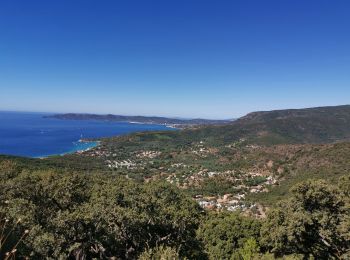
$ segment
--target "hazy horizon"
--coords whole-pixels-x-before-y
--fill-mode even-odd
[[[220,117],[216,118],[194,117],[184,117],[169,115],[161,115],[137,114],[131,114],[109,113],[105,113],[83,112],[74,112],[70,111],[64,112],[51,111],[53,112],[47,111],[36,111],[14,110],[6,110],[0,109],[0,112],[17,113],[32,113],[53,114],[63,114],[67,113],[78,114],[89,114],[104,115],[113,114],[111,115],[130,116],[134,116],[155,117],[163,117],[175,119],[182,119],[186,120],[195,119],[221,120],[234,120],[253,112],[262,112],[278,110],[288,110],[307,109],[321,107],[330,107],[345,106],[349,106],[350,104],[337,104],[339,105],[323,106],[306,107],[292,108],[287,108],[268,110],[263,110],[251,111],[245,114],[241,115],[237,117],[232,117],[222,118]]]

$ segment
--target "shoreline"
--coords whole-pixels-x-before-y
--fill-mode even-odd
[[[79,154],[88,151],[97,147],[101,144],[101,141],[88,141],[81,139],[80,138],[77,142],[73,142],[73,144],[76,143],[94,143],[94,145],[92,146],[87,147],[83,149],[72,149],[66,152],[58,154],[47,155],[41,156],[31,157],[29,158],[40,159],[45,159],[50,157],[61,156],[72,154]]]
[[[24,138],[23,142],[15,136],[11,135],[11,131],[6,130],[5,135],[0,138],[5,139],[8,134],[10,147],[5,147],[1,152],[2,155],[15,156],[27,158],[45,158],[77,153],[82,153],[91,149],[99,146],[103,139],[102,138],[114,137],[131,134],[139,132],[152,131],[161,131],[178,130],[175,125],[166,123],[160,124],[153,122],[140,122],[137,120],[131,120],[128,122],[109,122],[106,124],[98,120],[102,124],[88,123],[76,123],[62,122],[67,120],[60,120],[56,119],[51,121],[42,121],[46,119],[42,113],[34,114],[30,113],[24,115],[20,114],[14,118],[17,125],[12,126],[14,131],[20,129],[31,138]],[[4,119],[4,123],[9,122],[5,125],[12,125],[13,120],[12,115],[7,115]],[[81,129],[90,129],[91,135],[88,134],[83,136]],[[33,120],[37,122],[35,127],[28,128]],[[52,129],[64,130],[62,133],[53,131]],[[70,132],[74,133],[77,132],[75,136],[69,137]],[[96,120],[86,120],[89,121],[98,121]],[[56,121],[61,121],[61,123]]]
[[[67,152],[65,152],[58,155],[63,156],[69,154],[82,153],[86,151],[88,151],[99,146],[101,143],[101,141],[89,141],[81,139],[78,140],[78,141],[73,144],[76,145],[75,143],[89,144],[93,144],[93,146],[91,146],[81,149],[74,149]]]
[[[184,125],[175,124],[161,123],[149,122],[145,122],[129,121],[120,121],[120,123],[124,123],[124,122],[132,124],[136,124],[149,125],[159,125],[164,126],[168,128],[177,129],[181,129],[176,126],[182,126]],[[117,120],[116,122],[118,122]]]

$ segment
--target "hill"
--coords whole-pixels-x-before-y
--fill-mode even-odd
[[[296,109],[256,112],[251,113],[229,124],[223,126],[213,127],[209,126],[196,131],[192,132],[193,135],[199,135],[205,137],[209,140],[223,144],[233,142],[243,138],[252,143],[262,144],[266,145],[279,144],[306,143],[329,143],[341,140],[348,140],[350,137],[350,105],[343,106],[310,108],[304,109]]]
[[[182,119],[174,118],[158,117],[136,116],[132,116],[114,115],[110,114],[106,115],[86,114],[66,113],[68,114],[57,114],[50,116],[46,116],[49,118],[53,118],[65,120],[100,120],[104,121],[125,122],[130,122],[152,124],[179,125],[179,126],[184,125],[202,125],[221,124],[225,124],[231,122],[230,120],[219,120],[197,119]]]
[[[74,170],[87,172],[96,171],[121,175],[140,181],[164,180],[174,184],[192,195],[215,196],[215,201],[225,194],[246,195],[246,199],[239,199],[239,206],[244,209],[249,209],[249,203],[261,202],[265,205],[271,205],[284,196],[288,196],[288,191],[290,187],[299,182],[312,178],[323,178],[333,182],[348,172],[348,157],[350,130],[350,106],[339,106],[337,107],[326,107],[258,112],[251,113],[229,124],[202,126],[195,129],[186,129],[177,131],[151,132],[138,133],[122,136],[101,139],[101,146],[86,152],[38,160],[24,161],[17,159],[22,168],[30,167],[38,169],[42,168]]]
[[[212,144],[223,145],[243,139],[250,143],[263,144],[263,145],[307,143],[329,143],[341,140],[346,140],[350,139],[350,105],[345,105],[341,106],[309,108],[254,112],[249,114],[234,121],[224,120],[188,119],[175,119],[160,117],[127,116],[113,115],[77,114],[59,114],[48,117],[67,120],[101,120],[125,122],[134,122],[156,124],[163,124],[179,126],[196,126],[195,129],[188,129],[177,134],[172,134],[178,142],[204,139]]]
[[[252,113],[232,123],[222,126],[209,126],[173,131],[136,133],[128,135],[102,139],[99,146],[88,151],[62,156],[55,156],[43,159],[34,159],[6,156],[0,156],[0,196],[2,203],[0,213],[17,225],[13,238],[14,242],[21,238],[23,232],[31,233],[29,239],[24,239],[17,251],[23,255],[28,254],[40,259],[54,254],[58,258],[78,259],[74,257],[83,254],[90,258],[106,259],[116,255],[118,259],[151,259],[159,244],[167,246],[166,250],[190,259],[228,259],[232,252],[242,252],[234,259],[243,259],[247,241],[254,246],[255,259],[306,259],[311,254],[317,259],[339,259],[349,251],[349,172],[350,148],[348,124],[349,106]],[[338,242],[335,251],[325,243],[319,252],[320,244],[315,237],[324,241],[324,234],[330,234],[328,240]],[[278,254],[271,254],[280,241],[287,241],[292,247],[285,250],[280,248]],[[310,243],[316,243],[315,252],[293,247],[295,244],[309,248]],[[226,245],[232,251],[215,253],[218,244]],[[298,235],[290,240],[284,237],[288,232]],[[241,243],[236,242],[233,248],[232,241],[238,238],[243,239]],[[300,227],[306,231],[300,233]]]
[[[305,109],[272,111],[251,113],[229,124],[221,125],[206,126],[195,129],[188,129],[176,131],[135,133],[130,135],[102,139],[100,147],[78,155],[73,155],[57,159],[53,157],[46,161],[57,165],[69,163],[69,167],[75,167],[79,169],[99,168],[142,181],[164,180],[175,184],[192,195],[211,196],[213,204],[225,194],[232,194],[236,196],[245,194],[248,199],[239,199],[239,206],[244,209],[248,208],[249,202],[261,202],[265,205],[271,205],[284,196],[288,196],[288,191],[290,187],[297,183],[311,178],[315,179],[324,178],[332,182],[348,173],[348,155],[350,131],[350,106],[340,106]]]

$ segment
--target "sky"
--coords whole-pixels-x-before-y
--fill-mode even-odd
[[[1,0],[0,5],[0,110],[21,111],[107,113],[130,115],[151,115],[192,118],[196,117],[222,119],[235,118],[253,111],[350,104],[350,0],[255,0],[161,0],[157,1],[147,0],[102,0],[42,0]]]

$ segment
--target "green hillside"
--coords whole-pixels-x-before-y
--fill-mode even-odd
[[[325,107],[303,109],[283,110],[260,112],[253,112],[239,119],[228,125],[215,127],[205,127],[190,134],[202,136],[222,144],[243,138],[247,139],[250,143],[255,143],[271,145],[271,144],[292,143],[328,143],[340,140],[350,139],[350,105],[345,106]]]
[[[349,211],[350,163],[350,106],[296,110],[288,110],[252,113],[228,125],[222,126],[211,126],[175,131],[137,133],[123,136],[101,139],[98,147],[81,153],[38,159],[4,156],[0,156],[0,222],[8,224],[0,226],[0,233],[9,232],[9,240],[0,244],[0,259],[13,247],[20,257],[78,259],[165,259],[211,259],[336,259],[346,259],[350,256],[349,241],[350,215]],[[6,238],[0,235],[0,242]]]

